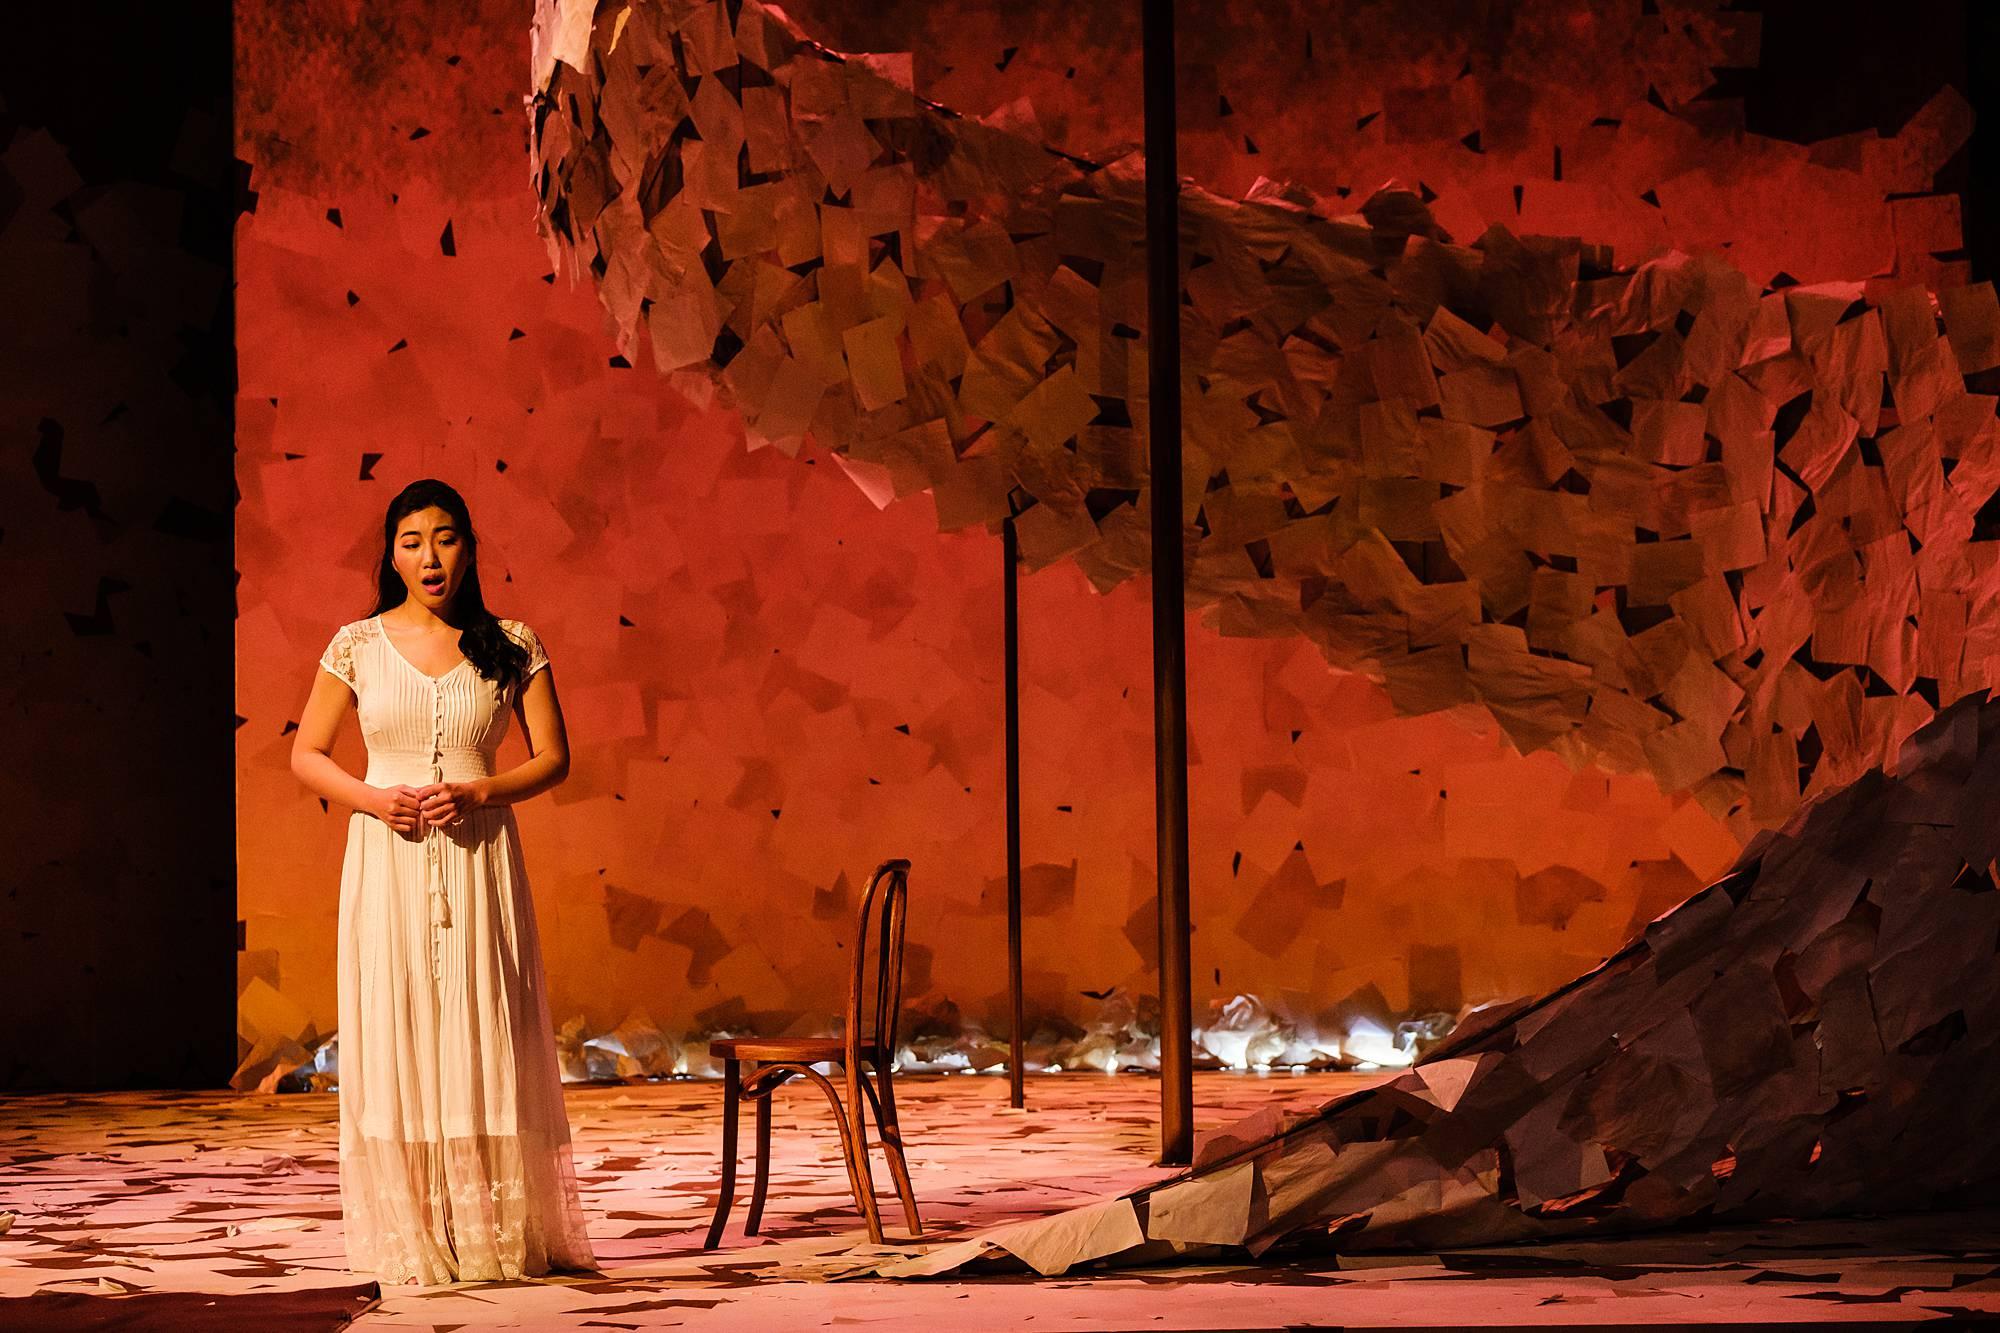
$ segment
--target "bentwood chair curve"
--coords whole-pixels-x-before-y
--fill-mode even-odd
[[[884,1237],[870,1170],[864,1098],[873,1114],[913,1239],[922,1232],[894,1104],[893,1073],[900,1005],[908,860],[890,858],[872,873],[861,897],[843,1033],[831,1038],[732,1038],[711,1042],[710,1053],[724,1063],[724,1094],[721,1180],[715,1214],[703,1248],[717,1246],[733,1204],[737,1150],[737,1111],[740,1100],[748,1097],[757,1108],[753,1188],[744,1234],[757,1235],[768,1189],[772,1094],[795,1077],[813,1082],[827,1098],[842,1146],[851,1188],[873,1244]],[[845,1085],[845,1104],[830,1078],[813,1067],[825,1063]]]

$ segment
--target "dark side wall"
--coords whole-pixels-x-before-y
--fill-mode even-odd
[[[232,338],[229,234],[239,192],[231,151],[229,6],[202,0],[165,6],[44,6],[0,50],[0,1090],[222,1085],[233,1067],[235,899],[232,751]]]
[[[1729,7],[1759,12],[1762,24],[1762,59],[1757,69],[1721,71],[1713,95],[1743,97],[1746,127],[1753,132],[1805,143],[1865,131],[1896,132],[1918,109],[1942,77],[1970,100],[1976,116],[1972,139],[1938,175],[1937,187],[1960,195],[1972,281],[1993,281],[2000,261],[2000,107],[2000,5],[1961,0],[1744,0]],[[1830,83],[1843,89],[1838,99],[1825,95]]]

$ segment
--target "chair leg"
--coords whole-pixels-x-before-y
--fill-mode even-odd
[[[807,1067],[798,1067],[798,1071],[813,1082],[826,1097],[833,1117],[852,1193],[859,1206],[864,1199],[872,1202],[872,1192],[864,1187],[864,1177],[857,1173],[857,1161],[847,1115],[839,1093],[825,1076]],[[871,1241],[881,1243],[882,1236],[879,1219],[870,1206],[862,1205],[864,1220],[868,1221]]]
[[[830,1084],[822,1081],[822,1086],[829,1100],[841,1148],[844,1166],[849,1179],[850,1193],[856,1199],[866,1222],[868,1210],[858,1202],[866,1195],[862,1179],[857,1173],[857,1166],[846,1113],[839,1099],[839,1095]],[[871,1230],[871,1238],[878,1234]]]
[[[719,1242],[732,1206],[737,1158],[737,1115],[740,1087],[739,1061],[728,1058],[724,1068],[724,1099],[722,1137],[722,1173],[715,1213],[703,1249],[714,1249]]]
[[[868,1154],[865,1111],[862,1103],[861,1074],[857,1063],[845,1068],[848,1091],[848,1102],[852,1112],[852,1138],[850,1144],[850,1159],[854,1165],[856,1191],[871,1242],[880,1246],[884,1240],[879,1211],[875,1197]]]
[[[772,1099],[775,1089],[769,1089],[755,1099],[756,1123],[755,1165],[752,1197],[746,1221],[745,1234],[750,1237],[758,1234],[767,1193],[769,1173],[772,1106]]]
[[[916,1201],[908,1170],[894,1102],[891,1070],[886,1066],[876,1071],[879,1093],[876,1110],[885,1156],[888,1160],[910,1229],[912,1239],[921,1238],[922,1230]]]

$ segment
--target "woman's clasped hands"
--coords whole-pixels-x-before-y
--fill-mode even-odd
[[[485,803],[484,791],[477,782],[438,782],[419,787],[403,784],[375,789],[375,800],[368,812],[405,837],[419,837],[431,827],[449,828]]]

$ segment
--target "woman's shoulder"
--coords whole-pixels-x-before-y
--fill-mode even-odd
[[[506,635],[527,653],[525,674],[530,676],[548,664],[547,653],[536,631],[520,620],[501,617],[496,617]]]
[[[507,636],[517,644],[528,651],[531,661],[531,666],[540,659],[544,651],[540,637],[532,627],[522,620],[503,617],[496,617]]]
[[[364,620],[349,622],[338,627],[334,632],[320,658],[321,667],[358,689],[359,672],[356,659],[356,650],[380,633],[380,621],[372,616]]]

